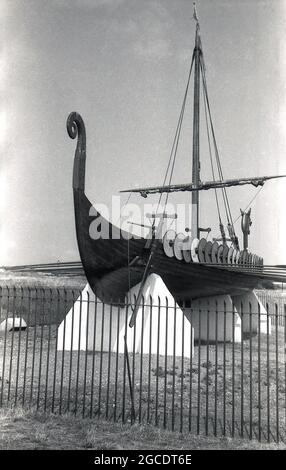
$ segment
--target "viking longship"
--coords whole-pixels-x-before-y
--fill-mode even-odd
[[[226,188],[245,185],[263,186],[267,180],[283,176],[264,176],[235,179],[225,179],[223,175],[209,102],[203,53],[199,22],[195,10],[194,17],[196,26],[195,41],[185,94],[165,177],[162,185],[125,190],[124,192],[137,193],[146,198],[151,194],[157,194],[161,203],[164,197],[163,210],[150,214],[150,236],[145,238],[128,233],[106,220],[93,206],[85,194],[86,134],[83,118],[76,111],[70,114],[67,121],[67,130],[70,137],[77,140],[73,173],[73,189],[76,231],[80,256],[87,279],[95,295],[105,302],[123,301],[130,287],[140,284],[139,299],[148,275],[154,272],[160,276],[178,303],[186,302],[191,299],[224,294],[237,295],[253,289],[266,279],[274,281],[285,280],[278,267],[264,266],[262,257],[249,251],[248,240],[251,222],[250,211],[241,211],[241,226],[243,235],[242,246],[235,231]],[[192,181],[187,184],[172,184],[172,177],[190,83],[193,83],[193,128],[192,161]],[[214,191],[214,199],[218,202],[218,192],[221,191],[221,198],[224,202],[227,219],[227,235],[220,214],[218,220],[221,237],[209,239],[210,229],[200,228],[199,213],[200,191]],[[177,214],[168,214],[165,208],[170,194],[175,192],[191,192],[192,204],[191,226],[182,234],[170,229],[163,232],[163,226],[170,219],[175,219]],[[202,181],[200,173],[200,106],[203,101],[208,125],[208,137],[211,142],[212,154],[212,181]],[[99,222],[101,237],[92,237],[90,229],[94,221]],[[208,234],[202,238],[202,233]]]

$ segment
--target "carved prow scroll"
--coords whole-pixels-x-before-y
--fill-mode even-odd
[[[85,176],[86,154],[86,134],[84,122],[81,116],[76,112],[71,112],[67,120],[67,131],[71,139],[78,137],[77,145],[75,153],[73,172],[73,189],[75,190],[84,192],[85,186]]]

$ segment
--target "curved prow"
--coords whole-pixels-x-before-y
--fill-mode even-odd
[[[73,189],[84,192],[85,186],[85,174],[86,152],[86,135],[84,122],[81,116],[76,112],[71,112],[67,120],[67,131],[71,139],[78,137],[76,150],[75,153],[73,172]]]

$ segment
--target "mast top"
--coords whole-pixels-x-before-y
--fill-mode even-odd
[[[199,24],[199,22],[196,9],[196,4],[197,3],[193,2],[193,17],[197,23],[198,26]]]
[[[201,46],[200,29],[200,26],[198,17],[197,13],[196,6],[195,2],[193,2],[193,9],[194,7],[193,14],[193,18],[196,22],[196,28],[195,45],[195,49],[199,49],[201,52],[202,47]]]

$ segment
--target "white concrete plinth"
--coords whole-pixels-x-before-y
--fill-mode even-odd
[[[219,295],[221,296],[216,296],[193,300],[190,308],[184,310],[190,320],[193,328],[194,328],[194,339],[203,342],[208,342],[212,343],[217,342],[241,342],[241,319],[236,309],[233,310],[232,300],[229,295]]]
[[[108,351],[124,353],[124,337],[126,332],[127,347],[129,352],[148,354],[172,355],[190,357],[194,350],[194,336],[191,325],[183,312],[175,302],[173,297],[159,276],[152,273],[147,279],[143,290],[144,306],[141,304],[137,314],[135,326],[130,329],[129,324],[132,313],[131,307],[121,308],[104,304],[94,296],[88,284],[58,328],[58,350],[75,350]],[[128,298],[133,302],[139,291],[139,284],[129,291]]]
[[[267,316],[267,312],[264,306],[257,296],[255,292],[252,291],[243,295],[233,296],[232,299],[236,309],[240,315],[242,319],[242,327],[243,333],[256,334],[259,332],[258,325],[260,319],[260,332],[266,334],[271,334],[271,323],[270,316]],[[268,329],[267,326],[267,321],[268,323]],[[260,314],[258,313],[260,310]]]
[[[27,327],[27,325],[24,319],[20,317],[15,317],[13,318],[8,318],[2,321],[0,325],[0,332],[2,333],[7,331],[8,332],[12,331],[12,330],[16,331],[21,330],[25,330]]]

